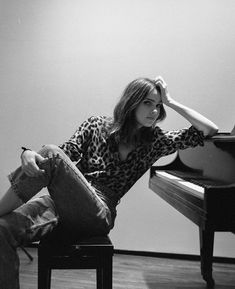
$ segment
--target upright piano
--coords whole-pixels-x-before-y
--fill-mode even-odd
[[[199,227],[201,266],[201,273],[203,278],[207,283],[207,288],[213,288],[215,283],[212,274],[214,235],[215,231],[223,231],[235,233],[235,135],[227,133],[218,133],[217,135],[207,139],[203,147],[192,148],[178,151],[175,159],[168,164],[152,166],[150,172],[149,187],[157,194],[177,210],[193,222]]]

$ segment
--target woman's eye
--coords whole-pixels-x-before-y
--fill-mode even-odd
[[[144,104],[149,105],[152,103],[149,101],[144,101]]]

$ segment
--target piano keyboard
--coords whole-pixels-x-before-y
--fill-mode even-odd
[[[165,180],[188,191],[189,191],[194,195],[199,198],[204,199],[204,192],[205,192],[204,188],[200,186],[184,180],[180,178],[168,173],[164,171],[158,171],[156,170],[155,172],[156,176]]]

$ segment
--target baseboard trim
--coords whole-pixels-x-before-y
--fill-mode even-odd
[[[169,253],[160,252],[142,251],[125,250],[119,249],[114,249],[114,254],[132,255],[139,256],[153,257],[160,258],[174,259],[183,260],[200,261],[200,255],[187,254]],[[235,258],[225,257],[220,257],[214,256],[213,258],[213,262],[220,263],[222,263],[235,264]]]

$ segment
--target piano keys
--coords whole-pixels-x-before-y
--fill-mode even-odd
[[[203,278],[207,283],[207,288],[213,288],[215,283],[212,274],[213,247],[214,241],[214,233],[217,231],[224,231],[235,232],[235,136],[228,133],[219,133],[218,135],[206,140],[204,146],[178,151],[175,159],[169,164],[160,166],[156,165],[151,168],[150,172],[149,187],[157,194],[186,217],[199,226],[201,265],[201,273]]]
[[[205,191],[204,187],[194,184],[181,178],[171,174],[164,171],[157,171],[157,170],[155,171],[156,177],[164,179],[166,181],[176,185],[177,186],[181,187],[181,188],[186,190],[191,193],[191,194],[196,196],[201,199],[204,199],[204,195]]]

